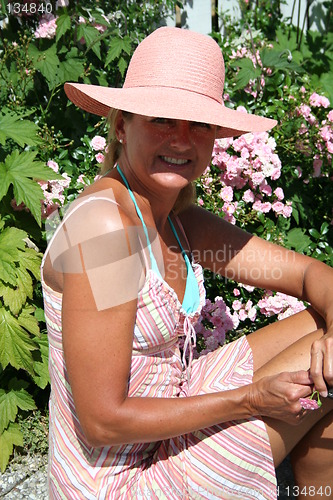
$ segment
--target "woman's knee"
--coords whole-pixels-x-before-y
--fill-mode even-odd
[[[282,320],[279,320],[249,335],[248,340],[253,353],[254,365],[254,371],[257,370],[304,337],[313,332],[317,332],[315,338],[321,337],[325,332],[325,323],[323,318],[315,311],[310,306],[308,309]]]

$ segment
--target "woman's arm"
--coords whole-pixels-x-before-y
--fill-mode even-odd
[[[333,269],[319,261],[284,248],[266,241],[250,234],[199,207],[194,206],[181,214],[181,219],[187,232],[194,253],[203,266],[221,275],[239,282],[257,287],[278,291],[291,295],[308,302],[325,319],[327,330],[326,335],[312,345],[311,374],[315,383],[316,388],[322,395],[326,395],[326,387],[323,376],[329,384],[333,386]]]

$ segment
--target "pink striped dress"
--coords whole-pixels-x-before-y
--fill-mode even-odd
[[[64,360],[61,319],[62,295],[52,289],[42,280],[45,311],[49,340],[49,367],[51,379],[49,457],[49,499],[92,500],[113,499],[118,500],[145,499],[273,499],[277,498],[275,472],[268,438],[263,421],[256,418],[239,421],[231,421],[198,431],[157,442],[93,448],[87,443],[77,416]],[[202,267],[193,262],[193,270],[198,282],[200,294],[200,305],[195,313],[186,314],[173,289],[151,269],[147,273],[145,283],[139,294],[137,315],[133,338],[133,347],[128,396],[167,398],[184,397],[227,390],[251,383],[253,371],[252,364],[252,353],[245,337],[192,361],[184,362],[179,346],[179,339],[184,338],[190,352],[193,341],[194,331],[193,326],[205,301]]]

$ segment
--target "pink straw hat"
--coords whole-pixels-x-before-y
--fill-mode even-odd
[[[141,42],[134,52],[128,68],[123,88],[116,88],[74,83],[65,83],[65,91],[69,99],[76,105],[86,111],[101,116],[107,116],[111,108],[115,108],[142,115],[208,123],[218,125],[218,137],[236,136],[248,132],[265,131],[276,125],[276,121],[266,118],[233,110],[224,106],[222,97],[223,93],[225,71],[221,49],[211,37],[184,29],[168,27],[163,27],[156,30]]]

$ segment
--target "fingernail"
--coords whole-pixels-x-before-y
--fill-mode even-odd
[[[327,397],[331,398],[332,400],[333,398],[333,385],[332,387],[328,387],[328,392]]]
[[[326,398],[328,395],[328,394],[327,390],[323,390],[325,391],[322,391],[319,393],[321,397],[322,397]]]

